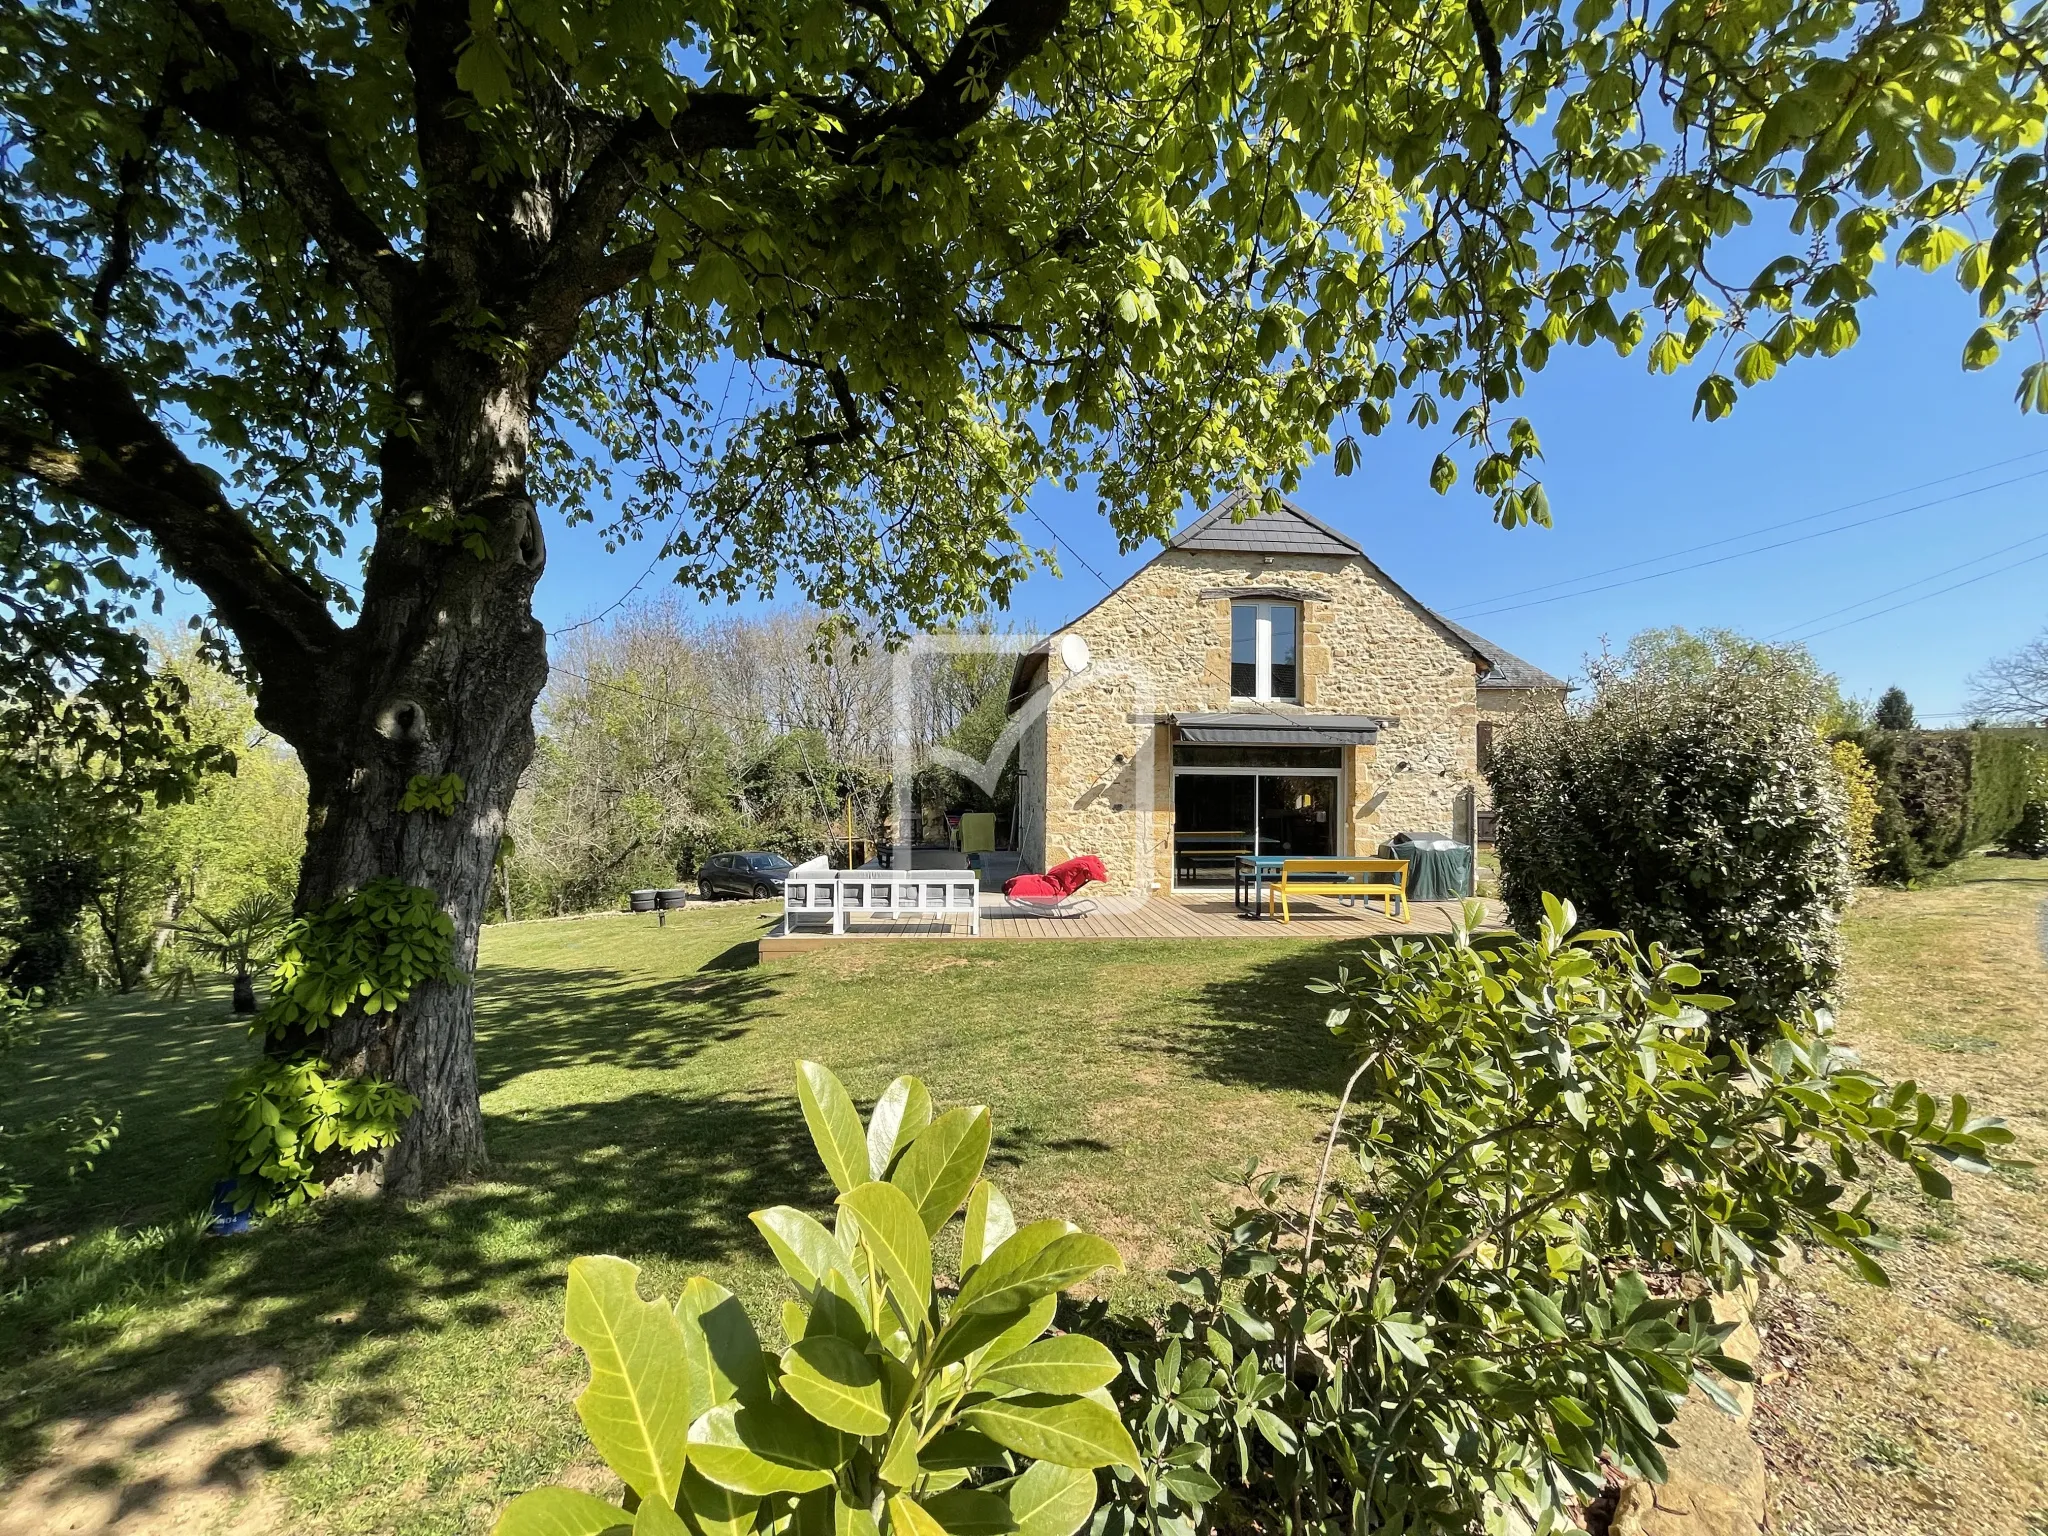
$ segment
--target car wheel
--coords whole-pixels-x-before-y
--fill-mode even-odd
[[[707,902],[716,900],[716,893],[712,884],[707,878],[699,881],[698,889],[701,899]]]
[[[777,894],[773,888],[765,884],[756,884],[753,889],[753,895],[756,900],[769,900],[774,898]]]

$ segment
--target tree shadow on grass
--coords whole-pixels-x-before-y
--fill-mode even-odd
[[[145,1397],[168,1393],[178,1404],[165,1429],[212,1414],[222,1371],[247,1366],[253,1351],[284,1372],[284,1401],[300,1401],[337,1350],[351,1350],[348,1375],[362,1384],[336,1405],[335,1429],[384,1423],[406,1411],[402,1393],[377,1386],[399,1361],[451,1331],[489,1329],[524,1298],[558,1295],[571,1257],[610,1251],[644,1264],[718,1264],[753,1255],[756,1240],[747,1213],[780,1202],[818,1210],[831,1201],[795,1104],[770,1093],[647,1093],[594,1104],[566,1105],[493,1119],[489,1131],[498,1163],[491,1176],[411,1208],[338,1200],[271,1222],[246,1239],[205,1244],[186,1304],[108,1350],[85,1376],[48,1351],[75,1338],[74,1319],[94,1313],[95,1299],[63,1285],[61,1252],[0,1310],[0,1349],[42,1411],[0,1423],[0,1462],[17,1471],[35,1461],[46,1440],[45,1414],[114,1415]],[[38,1292],[62,1303],[62,1316],[38,1316]]]
[[[1346,964],[1356,971],[1359,954],[1367,947],[1412,936],[1392,935],[1285,950],[1233,974],[1205,983],[1193,994],[1201,1007],[1176,1020],[1173,1048],[1207,1077],[1221,1084],[1337,1096],[1352,1064],[1353,1047],[1332,1035],[1326,1023],[1333,999],[1308,991],[1310,981],[1333,979]],[[1423,942],[1449,942],[1445,935],[1415,934]]]
[[[699,970],[652,980],[605,969],[558,969],[496,965],[479,983],[477,1004],[478,1064],[484,1093],[529,1072],[595,1066],[637,1069],[674,1068],[715,1044],[737,1038],[778,994],[770,974],[727,963],[728,950]]]

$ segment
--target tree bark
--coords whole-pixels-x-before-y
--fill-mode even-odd
[[[463,979],[422,983],[394,1015],[345,1014],[315,1039],[314,1046],[333,1069],[393,1081],[420,1100],[399,1141],[368,1174],[389,1194],[411,1198],[487,1167],[476,1062],[471,975],[498,847],[518,780],[533,753],[533,709],[547,677],[546,637],[530,606],[545,554],[524,475],[530,402],[524,377],[471,377],[475,354],[455,351],[425,370],[417,394],[439,405],[414,419],[408,437],[386,444],[380,524],[359,618],[312,677],[261,677],[257,717],[296,746],[310,785],[308,837],[296,905],[301,914],[382,877],[433,890],[454,926],[454,961]],[[399,809],[410,780],[459,774],[465,793],[451,814]]]

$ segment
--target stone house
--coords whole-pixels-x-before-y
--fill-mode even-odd
[[[1009,704],[1019,749],[1017,838],[1026,868],[1039,869],[1086,852],[1104,859],[1114,888],[1136,893],[1230,885],[1239,853],[1373,854],[1397,831],[1443,832],[1468,840],[1486,830],[1487,802],[1479,761],[1493,729],[1536,701],[1562,701],[1566,684],[1427,609],[1376,566],[1358,545],[1290,503],[1234,521],[1242,494],[1220,501],[1114,592],[1018,659]]]

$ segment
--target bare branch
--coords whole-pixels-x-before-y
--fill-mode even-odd
[[[2048,725],[2048,631],[2008,655],[1994,659],[1970,677],[1969,710],[1988,718]]]

